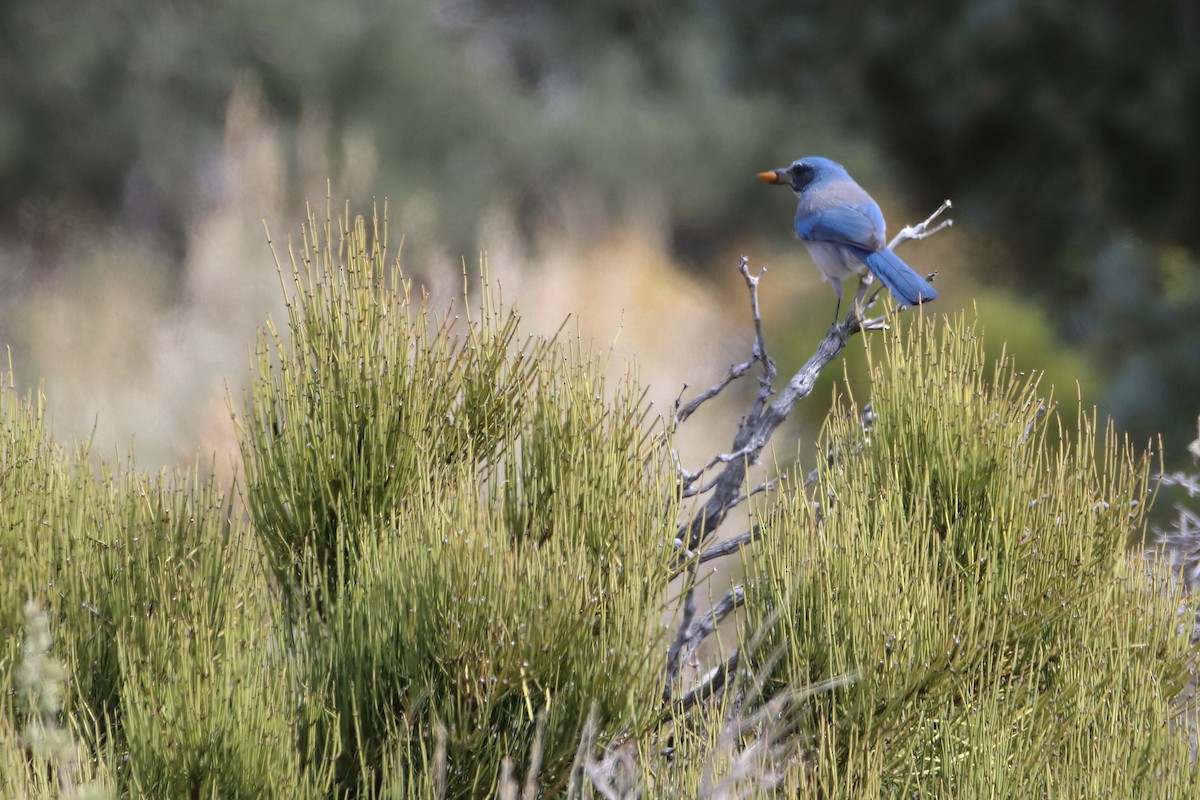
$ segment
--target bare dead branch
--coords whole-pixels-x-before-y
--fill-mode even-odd
[[[704,614],[693,622],[686,634],[684,643],[683,658],[685,662],[690,660],[701,642],[716,631],[717,626],[730,614],[745,604],[745,585],[739,584],[733,587],[724,595]]]
[[[893,250],[904,241],[925,239],[944,229],[953,226],[953,220],[948,218],[931,228],[933,221],[951,208],[953,203],[947,198],[928,218],[914,226],[907,226],[900,230],[887,246]]]
[[[811,392],[822,370],[842,353],[850,337],[860,330],[858,317],[852,311],[846,323],[832,326],[819,344],[816,352],[789,381],[773,402],[768,403],[770,392],[760,392],[751,413],[744,417],[735,436],[732,452],[739,456],[729,460],[713,484],[712,495],[699,514],[681,528],[679,537],[690,551],[696,549],[722,522],[739,494],[748,465],[756,461],[773,433],[788,417],[797,403]]]
[[[683,422],[689,417],[705,402],[715,397],[735,380],[744,376],[755,363],[755,358],[731,366],[725,376],[716,384],[687,403],[680,408],[678,399],[676,403],[677,409],[675,415],[677,422]]]
[[[755,339],[752,354],[755,360],[762,362],[766,368],[764,376],[764,380],[773,380],[775,373],[774,363],[767,353],[766,343],[759,304],[758,289],[761,278],[766,272],[765,267],[760,270],[757,275],[752,276],[749,271],[747,258],[743,256],[739,264],[739,270],[748,284],[752,308],[752,313],[755,329]]]
[[[745,546],[759,540],[761,536],[761,526],[755,525],[751,530],[734,537],[723,540],[702,551],[697,558],[698,562],[702,564],[715,559],[740,552]]]
[[[689,417],[705,402],[719,395],[730,383],[746,374],[756,361],[768,367],[766,374],[774,376],[774,366],[767,354],[758,296],[758,288],[761,278],[766,270],[762,268],[755,276],[750,273],[748,265],[748,257],[742,256],[739,262],[738,269],[745,279],[750,295],[752,314],[756,331],[750,360],[731,366],[725,377],[715,385],[680,407],[681,397],[676,400],[676,422],[681,423]]]
[[[1200,476],[1179,472],[1158,475],[1157,479],[1160,484],[1166,486],[1177,486],[1186,490],[1189,497],[1195,497],[1200,495]]]
[[[681,697],[677,705],[677,711],[687,711],[695,705],[712,697],[725,686],[729,676],[737,671],[740,661],[740,653],[735,649],[728,659],[714,667],[700,679],[694,687]]]

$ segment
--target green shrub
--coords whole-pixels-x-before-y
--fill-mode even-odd
[[[1130,535],[1142,529],[1149,464],[1086,413],[1067,431],[1031,377],[1014,373],[1010,362],[986,364],[981,341],[961,318],[939,327],[925,320],[870,346],[871,403],[838,402],[827,421],[820,452],[830,454],[813,489],[763,504],[765,528],[748,599],[750,625],[769,621],[782,658],[773,676],[782,688],[795,689],[840,675],[851,677],[846,687],[802,706],[811,762],[796,781],[825,796],[1146,796],[1164,791],[1190,797],[1196,776],[1188,766],[1188,742],[1173,730],[1171,702],[1188,681],[1189,641],[1173,618],[1177,600],[1147,578],[1146,567],[1124,550]]]
[[[277,676],[286,664],[268,658],[262,645],[279,636],[270,626],[272,609],[265,580],[244,528],[233,523],[230,503],[213,481],[197,479],[189,470],[149,477],[121,463],[92,464],[86,450],[71,452],[52,443],[37,400],[0,395],[4,492],[0,493],[0,544],[5,578],[0,583],[0,612],[7,635],[0,664],[16,664],[23,622],[14,617],[32,597],[47,610],[58,656],[67,668],[62,727],[78,736],[93,760],[82,771],[107,773],[144,796],[184,796],[192,792],[251,797],[271,796],[265,787],[277,787],[280,796],[303,796],[294,789],[307,780],[298,770],[296,748],[263,749],[268,729],[290,742],[296,725],[294,703]],[[265,781],[259,761],[284,762]],[[8,707],[12,719],[20,709]]]
[[[387,267],[379,228],[369,237],[361,218],[353,229],[319,231],[314,221],[292,262],[288,339],[269,329],[259,348],[257,378],[242,432],[250,513],[275,575],[285,590],[307,679],[329,706],[316,733],[317,747],[343,748],[338,779],[348,789],[368,792],[399,779],[410,784],[429,769],[435,723],[446,726],[447,793],[475,797],[494,789],[503,757],[528,758],[539,713],[547,714],[541,780],[561,787],[589,711],[606,733],[640,729],[653,719],[663,660],[655,625],[661,614],[672,524],[667,453],[647,439],[646,406],[631,377],[609,391],[597,358],[553,339],[517,339],[519,318],[486,293],[479,317],[435,314],[415,299],[397,264]],[[405,775],[383,775],[382,764],[396,751],[407,755],[394,764]]]

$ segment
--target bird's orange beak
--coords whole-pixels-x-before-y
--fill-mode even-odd
[[[777,170],[770,170],[756,174],[759,180],[769,184],[776,184],[780,182],[780,177]]]

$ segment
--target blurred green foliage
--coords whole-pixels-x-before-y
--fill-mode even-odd
[[[332,7],[319,3],[111,3],[80,8],[63,0],[14,0],[0,11],[0,176],[8,209],[31,196],[77,195],[108,211],[180,213],[203,195],[229,94],[238,79],[260,80],[272,110],[294,121],[315,106],[340,126],[367,124],[382,147],[384,175],[411,190],[439,184],[456,188],[455,209],[479,211],[480,195],[514,193],[511,199],[534,202],[561,181],[583,182],[613,196],[657,186],[679,222],[737,212],[748,177],[736,171],[763,154],[781,155],[832,123],[867,127],[868,139],[884,146],[923,205],[949,194],[969,206],[972,220],[1002,233],[1021,258],[1013,272],[1039,276],[1039,292],[1074,293],[1077,269],[1047,274],[1040,264],[1125,227],[1153,241],[1200,245],[1192,220],[1200,213],[1197,96],[1200,80],[1200,16],[1184,4],[1095,3],[1085,9],[1047,0],[1014,3],[928,1],[912,4],[750,2],[733,7],[682,0],[559,4],[364,2]]]
[[[562,196],[582,190],[614,209],[652,195],[689,234],[692,253],[736,229],[726,213],[734,196],[756,196],[746,164],[774,162],[807,124],[767,99],[741,93],[726,81],[721,44],[706,15],[692,16],[680,2],[579,4],[556,7],[378,0],[335,6],[315,2],[126,3],[93,5],[80,14],[70,2],[15,0],[0,12],[0,184],[4,226],[48,224],[44,204],[78,208],[178,240],[184,217],[219,191],[216,165],[227,99],[239,81],[260,85],[269,110],[298,135],[312,121],[332,123],[331,152],[339,150],[345,133],[365,130],[379,152],[377,188],[430,207],[440,235],[455,252],[471,252],[482,213],[497,201],[513,207],[526,223],[555,210]],[[744,134],[749,119],[758,123],[756,136]]]

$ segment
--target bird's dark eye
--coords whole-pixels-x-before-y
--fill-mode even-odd
[[[789,170],[792,176],[792,181],[794,188],[800,189],[807,185],[813,180],[814,174],[814,170],[812,166],[803,162],[796,162]]]

